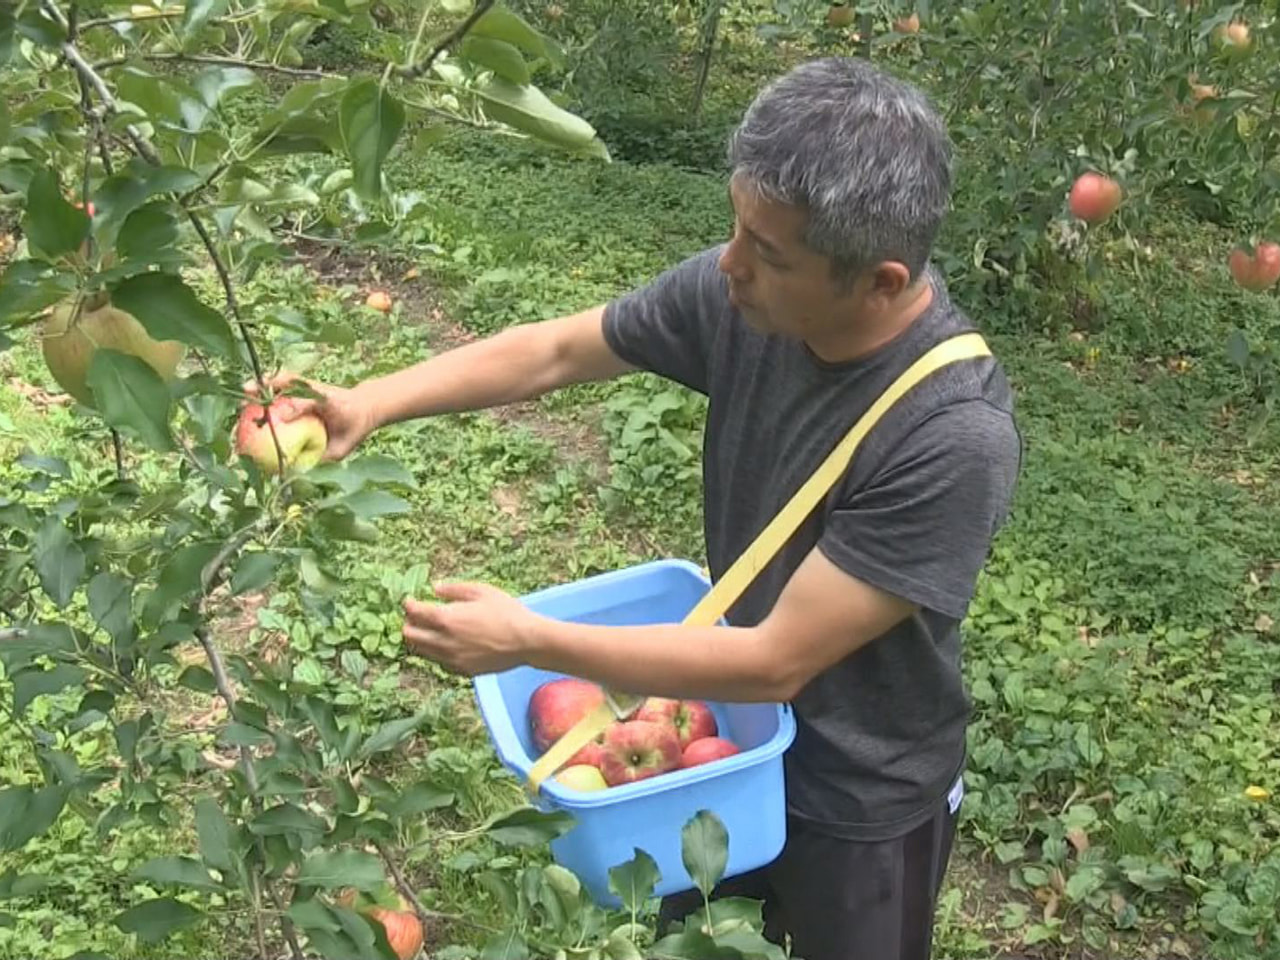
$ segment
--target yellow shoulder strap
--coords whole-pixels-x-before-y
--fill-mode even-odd
[[[982,335],[968,332],[943,342],[922,355],[877,399],[775,517],[683,619],[683,624],[705,626],[716,624],[847,469],[857,447],[885,413],[914,386],[938,369],[957,361],[991,355]],[[527,787],[536,794],[544,780],[614,721],[637,710],[644,697],[611,692],[605,702],[586,715],[531,766]]]

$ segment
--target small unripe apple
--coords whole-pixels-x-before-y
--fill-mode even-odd
[[[834,4],[829,7],[826,19],[828,25],[834,27],[843,27],[848,26],[853,23],[855,16],[854,10],[850,7],[840,4]]]
[[[1077,178],[1070,192],[1069,199],[1069,208],[1072,214],[1080,219],[1093,224],[1102,222],[1112,215],[1119,206],[1122,198],[1122,191],[1120,185],[1109,177],[1090,170]]]
[[[267,424],[268,415],[288,469],[297,472],[308,470],[319,462],[327,446],[327,433],[323,420],[313,414],[307,414],[285,422],[281,414],[291,410],[295,403],[292,397],[276,397],[268,410],[258,403],[248,403],[242,408],[235,433],[235,453],[250,457],[264,472],[275,473],[279,468],[279,460],[271,428]]]

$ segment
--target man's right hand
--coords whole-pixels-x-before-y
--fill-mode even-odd
[[[268,380],[268,385],[274,396],[283,393],[291,384],[302,383],[319,395],[318,400],[299,394],[292,395],[290,404],[281,405],[280,418],[287,422],[308,414],[314,414],[323,421],[327,432],[327,444],[323,459],[327,461],[339,461],[349,454],[379,426],[373,406],[358,388],[345,388],[326,385],[285,371]],[[245,390],[250,396],[259,397],[258,385],[254,380],[245,384]]]

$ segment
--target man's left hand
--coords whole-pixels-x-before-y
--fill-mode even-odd
[[[523,664],[527,641],[536,616],[511,595],[495,587],[478,583],[441,584],[435,591],[437,597],[450,603],[438,604],[405,599],[406,622],[402,634],[410,651],[439,663],[451,671],[468,676],[505,670]]]

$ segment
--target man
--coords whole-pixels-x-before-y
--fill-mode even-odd
[[[728,613],[731,626],[618,628],[544,621],[501,590],[482,584],[440,585],[440,605],[407,601],[404,636],[410,648],[468,676],[526,663],[653,695],[740,701],[792,701],[799,732],[787,758],[788,846],[773,865],[724,883],[724,891],[764,899],[769,933],[806,960],[927,960],[938,890],[949,858],[959,802],[968,703],[962,687],[958,629],[994,535],[1007,513],[1021,457],[1010,388],[994,358],[960,361],[935,373],[896,404],[863,442],[843,479]],[[711,576],[721,575],[885,388],[930,346],[971,328],[928,261],[949,198],[950,148],[942,123],[919,92],[857,59],[832,58],[801,65],[762,91],[731,139],[733,234],[726,244],[692,257],[638,290],[581,314],[511,329],[350,389],[316,386],[330,435],[327,457],[340,459],[380,425],[529,399],[567,384],[649,369],[709,396],[705,446],[705,531]],[[694,905],[681,896],[664,902],[664,918],[677,918]]]

